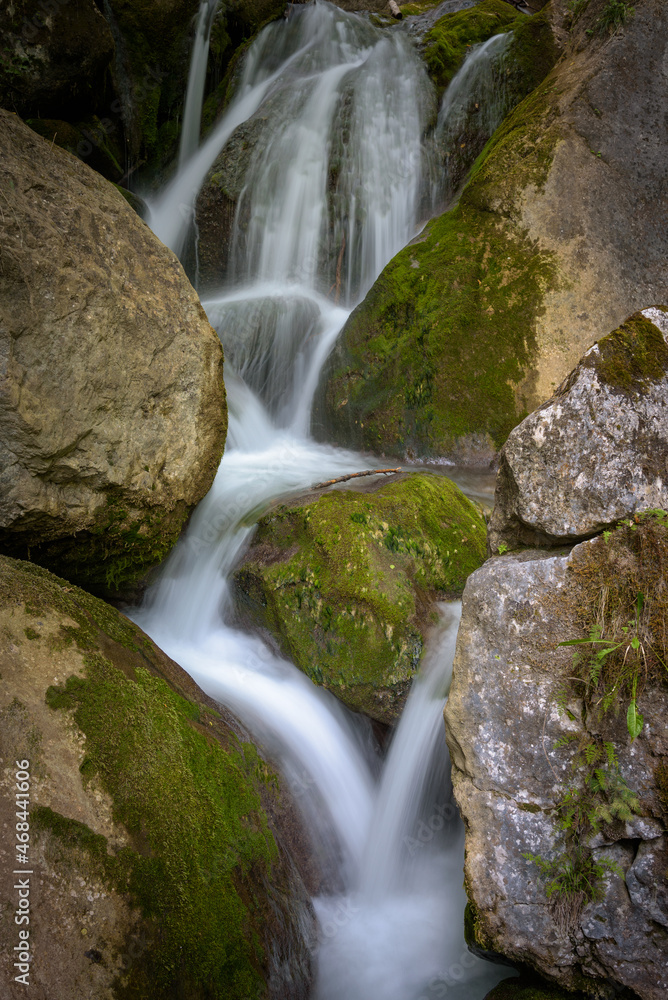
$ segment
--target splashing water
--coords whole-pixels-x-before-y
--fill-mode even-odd
[[[362,19],[316,0],[264,29],[248,51],[236,97],[204,143],[183,162],[173,180],[151,204],[151,225],[161,238],[179,250],[199,190],[209,169],[238,126],[258,114],[260,133],[238,205],[230,276],[203,305],[224,343],[230,423],[226,451],[210,493],[199,506],[135,619],[211,695],[232,708],[299,787],[299,798],[324,867],[336,868],[337,893],[315,900],[321,934],[316,1000],[423,1000],[438,996],[479,1000],[503,975],[469,954],[463,940],[463,831],[451,801],[442,712],[450,677],[459,606],[443,607],[442,622],[403,712],[380,782],[367,724],[258,640],[230,626],[231,599],[227,579],[247,543],[257,518],[273,499],[306,489],[314,482],[371,467],[374,460],[313,442],[307,435],[311,404],[326,355],[351,310],[392,256],[415,235],[422,214],[432,206],[431,168],[421,142],[435,95],[422,65],[403,32],[384,32]],[[191,78],[202,70],[194,58]]]

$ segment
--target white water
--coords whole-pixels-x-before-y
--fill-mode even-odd
[[[197,22],[184,109],[179,151],[179,168],[194,153],[198,145],[210,39],[211,29],[219,0],[201,0]]]
[[[325,356],[349,312],[393,254],[415,234],[429,181],[421,140],[433,94],[421,64],[402,33],[386,33],[319,0],[266,29],[249,50],[237,97],[210,136],[153,204],[152,226],[178,246],[204,175],[237,126],[257,112],[265,121],[240,202],[231,281],[203,305],[225,344],[230,425],[225,454],[210,493],[199,506],[135,620],[210,694],[230,707],[277,760],[296,789],[324,869],[336,871],[337,894],[315,900],[321,937],[316,1000],[419,1000],[439,996],[477,1000],[505,974],[468,954],[463,938],[463,833],[451,802],[442,714],[451,668],[459,608],[443,608],[443,622],[409,698],[380,780],[367,725],[258,640],[230,626],[229,575],[250,537],[256,517],[274,499],[344,473],[370,467],[372,459],[314,443],[307,435],[311,403]],[[179,201],[188,211],[179,219]]]
[[[445,91],[440,107],[435,135],[436,144],[446,156],[446,173],[447,169],[447,157],[457,150],[452,147],[461,139],[462,132],[475,116],[475,131],[486,140],[492,135],[510,109],[511,97],[505,84],[503,69],[504,58],[512,38],[511,32],[496,35],[470,49],[462,66]]]

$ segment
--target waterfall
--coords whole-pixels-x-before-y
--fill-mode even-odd
[[[232,627],[228,577],[247,544],[258,516],[274,498],[306,489],[313,483],[367,467],[373,459],[312,442],[308,434],[310,407],[325,357],[350,311],[392,256],[416,234],[431,188],[431,167],[422,142],[435,95],[419,59],[403,31],[384,31],[321,0],[316,0],[264,29],[248,50],[236,96],[208,139],[182,164],[172,182],[152,203],[151,226],[177,249],[187,227],[197,193],[210,167],[237,127],[257,115],[259,136],[238,206],[230,276],[203,304],[225,347],[229,416],[227,447],[212,489],[200,505],[134,619],[212,696],[231,708],[279,764],[295,790],[328,880],[329,893],[314,900],[321,928],[316,1000],[419,1000],[439,996],[477,1000],[504,975],[468,952],[463,940],[463,831],[450,797],[442,712],[450,677],[459,606],[443,606],[441,622],[410,695],[383,770],[368,725],[259,640]]]
[[[201,0],[197,22],[184,108],[179,150],[179,168],[194,153],[198,145],[210,39],[211,29],[219,0]]]
[[[512,31],[493,36],[484,42],[472,47],[459,70],[444,93],[435,132],[435,144],[445,158],[446,174],[446,195],[451,197],[458,182],[462,180],[485,143],[492,135],[512,106],[513,98],[507,87],[504,72],[504,59],[512,39]]]

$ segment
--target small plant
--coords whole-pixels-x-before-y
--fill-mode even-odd
[[[635,15],[635,8],[623,0],[609,0],[602,12],[596,24],[598,31],[602,33],[606,31],[612,33],[622,26],[631,17]]]
[[[548,899],[554,902],[558,921],[562,927],[566,928],[575,921],[586,903],[602,899],[604,895],[605,878],[609,873],[623,878],[623,873],[620,866],[606,858],[596,858],[585,848],[579,847],[572,853],[564,853],[552,861],[527,853],[522,856],[532,862],[538,867],[540,876],[545,883],[545,891]]]
[[[563,641],[558,646],[590,646],[586,653],[575,652],[574,667],[582,676],[588,695],[603,690],[597,703],[605,713],[614,704],[624,689],[630,689],[631,697],[627,712],[627,727],[633,741],[643,729],[643,717],[637,708],[637,690],[640,673],[647,670],[647,657],[645,646],[650,644],[647,638],[641,638],[641,615],[644,603],[644,594],[637,593],[634,618],[629,620],[614,637],[603,637],[601,625],[595,624],[587,638]],[[612,669],[606,669],[606,659],[617,654],[613,661],[608,664]]]
[[[568,6],[568,10],[570,14],[570,18],[571,24],[574,24],[587,8],[591,0],[569,0]]]

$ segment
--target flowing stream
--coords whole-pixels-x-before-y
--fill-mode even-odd
[[[242,122],[257,126],[257,137],[239,200],[230,265],[218,291],[203,303],[225,346],[230,424],[225,454],[213,485],[134,618],[211,695],[230,707],[281,765],[309,822],[324,870],[335,871],[335,889],[314,901],[320,928],[316,1000],[425,1000],[446,995],[454,1000],[478,1000],[507,973],[470,955],[463,940],[463,829],[451,800],[442,712],[451,673],[459,606],[445,606],[382,768],[367,721],[353,715],[288,662],[277,658],[260,640],[232,627],[228,576],[249,540],[257,517],[273,499],[308,488],[312,483],[369,467],[373,459],[312,442],[308,434],[310,410],[321,367],[346,318],[392,256],[412,238],[435,205],[434,168],[422,139],[435,114],[434,91],[405,32],[380,30],[367,21],[319,1],[292,9],[289,19],[267,26],[248,51],[235,98],[199,149],[187,122],[175,179],[150,204],[153,231],[178,251],[182,245],[198,192],[217,156]],[[208,37],[198,29],[189,88],[189,112],[199,121]],[[211,4],[203,0],[199,26],[210,24]]]

